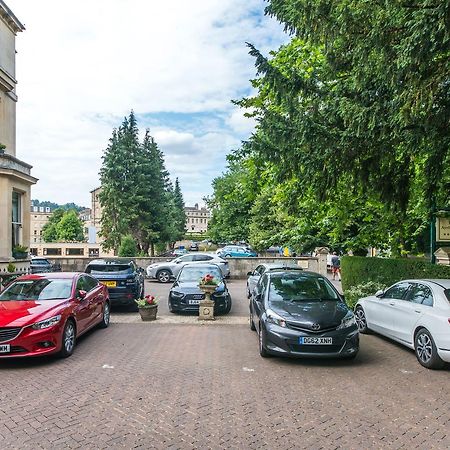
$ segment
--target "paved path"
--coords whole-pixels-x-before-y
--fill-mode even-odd
[[[135,323],[113,323],[107,330],[96,330],[81,339],[74,355],[66,360],[44,359],[0,361],[0,449],[58,449],[71,448],[94,449],[208,449],[401,449],[446,449],[450,447],[450,370],[430,371],[421,367],[411,351],[375,335],[362,336],[361,351],[355,361],[264,359],[258,355],[256,334],[245,325],[215,323],[208,326],[139,322]],[[245,310],[246,302],[244,297],[235,301],[237,318]],[[119,321],[129,313],[114,312],[114,321]]]

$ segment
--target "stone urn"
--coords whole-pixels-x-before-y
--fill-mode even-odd
[[[156,320],[157,314],[158,305],[151,305],[143,307],[139,307],[139,311],[142,321],[152,321]]]
[[[214,308],[215,302],[211,299],[211,295],[216,289],[218,285],[211,285],[199,284],[199,288],[205,295],[205,299],[199,302],[199,320],[215,320],[214,313]]]

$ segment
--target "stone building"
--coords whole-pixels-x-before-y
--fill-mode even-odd
[[[211,217],[210,211],[203,207],[200,209],[198,203],[193,207],[185,207],[186,219],[186,230],[188,234],[199,234],[206,233],[208,226],[209,221]]]
[[[30,228],[30,245],[43,242],[42,236],[42,232],[43,228],[48,222],[52,212],[50,207],[38,206],[31,205]]]
[[[30,195],[31,187],[38,180],[31,175],[31,166],[16,157],[16,105],[17,99],[16,88],[15,57],[16,59],[15,41],[17,33],[24,31],[24,27],[3,0],[0,1],[0,145],[0,271],[5,273],[8,262],[12,259],[12,249],[18,245],[29,247],[30,231]],[[22,270],[27,264],[26,260],[22,262],[15,260],[14,265],[17,270]]]

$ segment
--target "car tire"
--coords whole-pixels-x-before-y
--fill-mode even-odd
[[[355,318],[358,329],[358,331],[362,334],[369,334],[370,331],[367,325],[367,321],[364,310],[359,304],[355,310]]]
[[[226,307],[223,311],[222,314],[224,314],[224,315],[229,313],[230,312],[232,307],[232,302],[230,297],[228,303],[227,301],[227,305]]]
[[[438,355],[436,346],[430,332],[426,328],[421,328],[415,335],[414,345],[416,356],[420,364],[425,367],[431,369],[440,369],[444,367],[445,363]]]
[[[252,331],[256,331],[256,329],[253,319],[252,315],[252,311],[250,307],[249,312],[249,322],[250,330]]]
[[[168,300],[168,309],[170,313],[175,313],[176,311],[175,312],[171,304],[170,300]]]
[[[251,293],[249,288],[247,284],[247,298],[250,299],[251,297]]]
[[[260,325],[258,333],[259,351],[261,357],[265,358],[270,356],[265,347],[265,340],[261,325]]]
[[[144,282],[143,282],[141,287],[139,299],[143,299],[145,296],[145,286]]]
[[[57,355],[62,358],[67,358],[73,354],[76,343],[76,329],[74,321],[72,319],[68,319],[65,325],[62,333],[61,344],[61,349]]]
[[[162,283],[166,283],[170,282],[171,277],[171,273],[167,270],[163,269],[163,270],[158,271],[156,275],[157,280]]]
[[[103,329],[108,327],[110,322],[110,306],[109,302],[105,302],[102,314],[102,320],[99,325],[100,326],[98,327]]]

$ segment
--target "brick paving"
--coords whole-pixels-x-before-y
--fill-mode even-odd
[[[74,355],[66,360],[44,359],[0,361],[0,449],[59,449],[67,448],[100,449],[131,448],[184,449],[381,449],[450,449],[450,370],[430,371],[420,367],[411,351],[375,335],[363,336],[360,353],[355,361],[264,359],[257,353],[257,337],[247,326],[216,323],[212,325],[148,323],[113,323],[107,330],[96,330],[81,339]],[[243,296],[240,305],[246,307]]]

